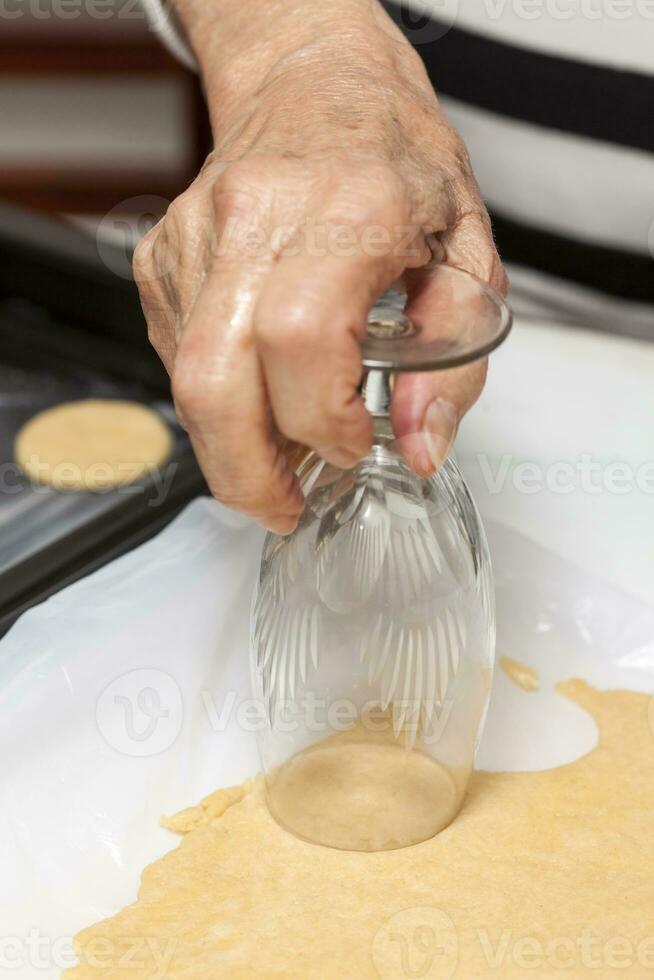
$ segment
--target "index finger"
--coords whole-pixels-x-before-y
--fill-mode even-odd
[[[255,337],[277,426],[285,436],[312,448],[328,461],[339,467],[350,467],[370,449],[373,432],[372,421],[358,392],[362,374],[359,340],[364,331],[368,311],[380,294],[396,280],[407,265],[407,255],[396,255],[391,247],[380,255],[370,254],[357,246],[350,255],[315,256],[304,254],[280,259],[265,284],[254,314]],[[416,262],[424,262],[430,254],[423,237],[417,233]],[[398,226],[405,215],[397,210],[384,216],[390,230],[394,216]]]
[[[303,496],[296,476],[288,462],[272,425],[262,373],[251,335],[251,312],[262,271],[254,269],[244,262],[236,269],[231,265],[218,264],[207,276],[180,341],[173,376],[173,392],[210,490],[217,499],[231,508],[247,514],[277,533],[287,533],[293,529],[303,508]]]

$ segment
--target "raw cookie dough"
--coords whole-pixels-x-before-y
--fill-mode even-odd
[[[159,466],[169,457],[173,442],[169,428],[156,412],[139,403],[107,399],[91,399],[62,404],[38,413],[23,426],[16,437],[14,449],[15,459],[27,477],[39,483],[66,490],[105,490],[133,482],[150,470]]]
[[[526,691],[534,691],[538,689],[539,685],[539,676],[536,670],[518,661],[508,657],[504,656],[499,658],[501,667],[504,671],[514,683]]]
[[[408,978],[484,980],[495,978],[607,977],[652,978],[654,971],[654,710],[648,713],[649,697],[639,692],[597,692],[582,681],[568,681],[558,689],[593,714],[601,733],[598,747],[577,762],[551,770],[529,773],[475,773],[461,815],[435,838],[411,848],[374,853],[347,852],[308,844],[286,833],[267,812],[261,783],[219,792],[167,822],[186,836],[179,846],[144,871],[138,901],[107,920],[84,930],[75,941],[83,964],[64,973],[67,980],[163,980],[404,980]]]

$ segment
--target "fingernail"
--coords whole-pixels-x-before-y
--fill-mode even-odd
[[[280,515],[279,517],[270,518],[260,521],[266,529],[278,535],[285,536],[293,532],[297,525],[299,517],[295,516]]]
[[[438,469],[448,456],[457,431],[458,423],[458,414],[454,405],[441,397],[437,397],[428,406],[424,415],[423,423],[425,446],[431,464],[434,469]]]

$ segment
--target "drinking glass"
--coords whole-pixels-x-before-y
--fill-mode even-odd
[[[398,848],[427,840],[450,823],[462,805],[489,700],[495,645],[494,595],[488,548],[480,517],[455,461],[450,457],[427,479],[415,475],[405,444],[394,436],[389,417],[393,377],[396,372],[444,370],[484,357],[506,337],[512,321],[508,307],[491,288],[461,270],[436,266],[428,307],[418,301],[405,313],[406,295],[388,291],[371,310],[362,349],[363,397],[375,423],[372,449],[353,469],[340,470],[308,451],[297,470],[307,503],[296,530],[290,536],[266,535],[252,610],[251,634],[253,690],[264,704],[267,723],[257,736],[269,810],[281,825],[306,841],[343,849],[368,851]]]

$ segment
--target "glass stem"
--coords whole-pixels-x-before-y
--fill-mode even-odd
[[[389,372],[371,368],[364,377],[362,384],[362,395],[366,409],[374,418],[389,418],[392,390],[392,377]]]

